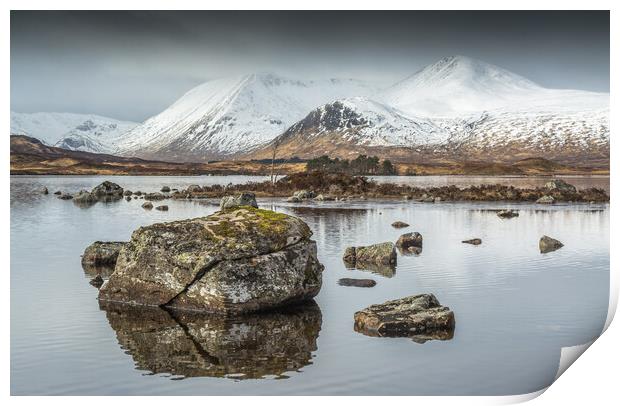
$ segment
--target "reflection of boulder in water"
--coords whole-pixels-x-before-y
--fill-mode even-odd
[[[163,373],[188,377],[208,376],[241,379],[261,378],[267,376],[279,376],[288,371],[295,371],[311,363],[312,352],[318,348],[316,343],[322,323],[321,310],[314,301],[305,304],[281,310],[233,317],[192,312],[178,312],[155,307],[133,306],[108,302],[100,302],[101,309],[105,310],[109,323],[116,333],[119,343],[134,359],[137,369],[149,371],[156,374]]]
[[[114,266],[102,265],[83,264],[85,263],[81,264],[85,274],[86,275],[92,278],[93,277],[100,276],[107,280],[114,271]]]

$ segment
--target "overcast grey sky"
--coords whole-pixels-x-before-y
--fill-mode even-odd
[[[226,12],[204,11],[178,12],[51,12],[11,11],[11,109],[22,112],[51,111],[97,114],[126,120],[141,121],[163,110],[189,89],[206,80],[226,76],[268,71],[301,78],[348,77],[388,82],[394,82],[445,56],[457,54],[473,57],[501,66],[547,87],[609,91],[609,13],[605,11],[547,12],[352,12]]]

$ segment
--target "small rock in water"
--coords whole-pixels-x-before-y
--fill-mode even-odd
[[[129,190],[125,190],[123,194],[125,195],[123,196],[130,196],[134,193],[133,192]]]
[[[108,242],[96,241],[86,248],[82,256],[82,266],[115,266],[120,250],[127,244],[124,242]]]
[[[397,228],[402,228],[409,227],[409,224],[406,223],[401,221],[396,221],[391,224],[392,227]]]
[[[363,266],[366,264],[387,265],[396,265],[397,258],[393,242],[386,242],[368,246],[354,247],[347,247],[343,256],[343,260],[348,264],[354,267]]]
[[[153,208],[153,204],[149,201],[147,201],[143,203],[141,207],[145,209],[150,210]]]
[[[167,205],[162,205],[155,207],[156,210],[163,211],[168,211],[168,209],[169,209]]]
[[[478,238],[472,238],[474,239],[464,240],[461,242],[464,243],[475,245],[480,245],[482,242],[482,240]]]
[[[167,196],[159,192],[154,192],[156,193],[148,193],[145,195],[146,199],[151,200],[163,200],[167,198]]]
[[[373,287],[376,285],[376,281],[375,281],[371,279],[363,279],[347,278],[343,278],[338,281],[338,284],[342,286],[363,287],[368,288]]]
[[[126,196],[125,199],[127,201],[131,201],[132,199],[132,197],[130,196]]]
[[[187,187],[187,192],[194,193],[198,192],[202,192],[202,188],[198,185],[191,185]]]
[[[222,197],[220,204],[220,210],[229,209],[238,207],[243,206],[249,206],[254,208],[258,208],[254,193],[245,192],[235,195],[231,195]]]
[[[409,337],[418,342],[424,342],[431,339],[446,340],[453,338],[455,323],[454,313],[447,307],[441,305],[433,294],[421,294],[370,306],[354,314],[354,327],[355,331],[371,336],[382,337]]]
[[[63,193],[60,191],[56,191],[55,190],[54,195],[60,195]]]
[[[169,186],[163,186],[160,191],[166,193],[170,192],[170,190],[171,190]]]
[[[297,203],[301,202],[301,198],[300,200],[299,198],[295,196],[292,196],[288,197],[286,201],[289,202]]]
[[[143,194],[141,191],[137,191],[133,193],[135,194],[133,195],[140,196]]]
[[[101,275],[97,275],[97,276],[92,279],[91,279],[89,283],[97,288],[99,288],[103,285],[104,281]]]
[[[555,179],[551,181],[550,181],[545,184],[545,188],[549,190],[558,190],[562,192],[575,192],[577,191],[576,187],[560,179]]]
[[[121,199],[124,191],[125,190],[117,184],[109,181],[105,181],[92,189],[91,193],[100,200],[106,200],[108,199],[113,200]]]
[[[552,196],[544,195],[546,196],[543,196],[537,200],[536,199],[536,203],[543,204],[553,204],[555,200]]]
[[[497,212],[497,216],[501,218],[509,218],[518,217],[519,215],[519,213],[513,210],[499,210],[501,211]]]
[[[296,197],[301,200],[307,199],[311,199],[315,197],[315,195],[314,191],[302,190],[295,192],[292,197]]]
[[[562,247],[563,247],[563,245],[560,241],[544,235],[540,240],[539,243],[539,248],[541,253],[546,253],[554,251]]]
[[[48,187],[44,187],[41,189],[41,193],[46,195],[50,193],[49,192],[47,188]]]
[[[80,206],[87,206],[95,204],[98,200],[96,196],[89,192],[85,190],[81,190],[79,193],[74,196],[74,203],[78,204]]]
[[[320,194],[315,197],[315,200],[320,201],[334,201],[335,199],[334,197],[327,195]]]
[[[411,232],[413,233],[408,233],[401,235],[398,239],[396,243],[396,247],[403,251],[408,251],[412,247],[422,248],[423,242],[423,238],[421,234],[417,232]]]
[[[73,196],[70,194],[62,194],[58,196],[58,198],[64,200],[68,200],[73,199]]]

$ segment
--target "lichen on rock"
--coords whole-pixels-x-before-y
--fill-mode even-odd
[[[310,239],[312,232],[304,222],[295,217],[246,206],[219,211],[207,217],[149,225],[136,230],[119,256],[114,273],[100,291],[99,299],[147,305],[164,305],[178,308],[226,313],[244,313],[309,299],[317,294],[321,286],[321,275],[323,268],[316,257],[316,243]]]

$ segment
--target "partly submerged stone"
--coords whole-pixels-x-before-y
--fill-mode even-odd
[[[108,242],[96,241],[86,248],[82,256],[82,265],[87,266],[115,266],[120,251],[126,243],[124,242]]]
[[[170,208],[166,205],[159,205],[161,206],[156,206],[155,209],[161,211],[168,211],[169,209]]]
[[[134,231],[130,240],[119,256],[115,271],[100,291],[99,299],[147,305],[165,305],[178,308],[226,313],[244,313],[306,300],[318,295],[321,285],[323,268],[316,256],[316,243],[310,239],[312,232],[302,220],[285,214],[245,206],[239,208],[220,211],[206,217],[150,225]]]
[[[556,201],[555,200],[552,196],[546,195],[543,196],[537,200],[536,199],[536,203],[543,204],[552,204]]]
[[[62,194],[58,196],[59,199],[64,200],[69,200],[73,199],[73,195],[69,194]]]
[[[124,191],[122,187],[115,183],[109,181],[105,181],[92,189],[91,193],[100,200],[111,199],[113,200],[122,198]]]
[[[501,218],[509,218],[518,217],[519,215],[520,214],[516,211],[509,209],[511,210],[501,210],[497,212],[497,216]]]
[[[576,187],[560,179],[555,179],[551,181],[550,181],[545,184],[545,188],[552,191],[557,190],[561,192],[575,192],[577,191]]]
[[[366,279],[346,278],[343,278],[339,279],[338,284],[341,286],[361,287],[368,288],[373,287],[376,285],[376,281],[372,279]]]
[[[157,374],[171,374],[178,378],[189,377],[213,377],[235,379],[257,379],[265,377],[287,377],[286,373],[296,371],[312,363],[312,355],[317,349],[317,341],[322,323],[321,310],[313,300],[303,304],[256,314],[247,314],[231,317],[219,314],[187,312],[158,307],[136,306],[110,302],[100,302],[101,309],[105,311],[109,324],[116,334],[119,343],[133,359],[137,369]]]
[[[143,208],[147,210],[149,210],[153,209],[153,205],[150,201],[146,201],[140,206]]]
[[[164,186],[161,188],[161,192],[167,193],[171,191],[171,190],[169,186]]]
[[[369,336],[388,337],[409,337],[421,342],[432,339],[446,340],[453,337],[455,322],[454,313],[447,307],[441,305],[433,294],[421,294],[370,306],[354,314],[354,326],[355,330]]]
[[[483,241],[479,238],[472,238],[474,239],[463,240],[462,243],[464,243],[474,245],[480,245],[482,242]]]
[[[346,247],[343,260],[354,267],[359,267],[366,264],[385,265],[396,265],[396,252],[391,241],[367,246],[353,247]]]
[[[153,200],[154,201],[159,200],[163,200],[167,198],[167,196],[162,193],[158,192],[154,192],[156,193],[149,193],[145,194],[145,198],[149,200]]]
[[[401,221],[396,221],[391,224],[392,227],[397,228],[402,228],[409,227],[409,224],[406,223]]]
[[[85,190],[82,190],[76,194],[73,199],[73,201],[76,205],[85,207],[90,206],[94,204],[98,201],[98,198],[90,192],[89,192]]]
[[[405,252],[410,251],[411,248],[422,248],[423,244],[423,238],[421,234],[417,232],[412,232],[401,235],[398,239],[396,243],[396,247],[400,250]]]
[[[311,199],[315,197],[316,196],[314,191],[308,190],[299,190],[294,193],[293,196],[300,200],[309,199]]]
[[[49,192],[47,188],[48,187],[44,187],[40,189],[40,191],[41,193],[46,195],[50,193]]]
[[[258,208],[254,193],[239,193],[241,194],[226,196],[222,197],[220,204],[220,210],[229,209],[242,206],[248,206]]]
[[[559,240],[558,240],[545,235],[540,238],[539,243],[539,249],[541,253],[546,253],[554,251],[564,246]]]

